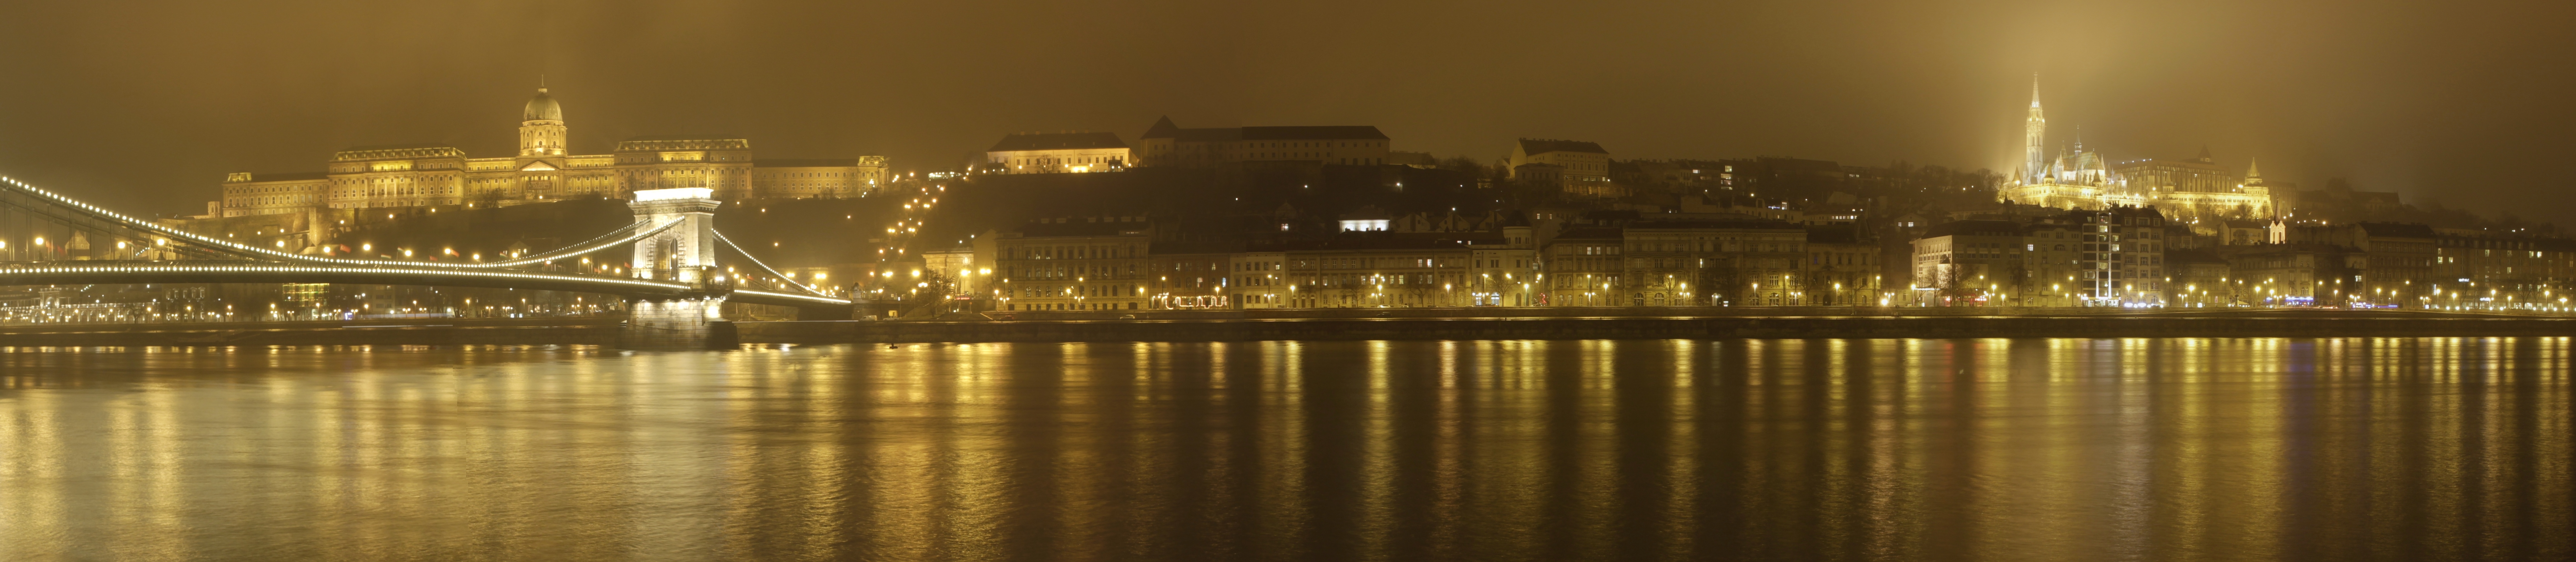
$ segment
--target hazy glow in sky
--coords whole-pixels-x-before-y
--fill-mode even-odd
[[[318,171],[329,152],[352,145],[445,142],[482,157],[508,154],[520,105],[542,74],[564,105],[577,153],[599,153],[627,135],[718,133],[746,135],[762,158],[891,155],[902,169],[948,166],[1013,130],[1108,130],[1131,140],[1161,114],[1190,127],[1253,124],[1376,124],[1402,149],[1494,159],[1518,136],[1596,140],[1622,158],[1793,156],[1871,165],[1898,161],[2000,170],[2016,161],[2030,74],[2044,76],[2053,142],[2083,138],[2117,160],[2191,156],[2204,144],[2231,167],[2260,156],[2267,177],[2319,188],[2328,178],[2484,210],[2576,219],[2576,185],[2560,164],[2576,149],[2576,38],[2559,27],[2576,18],[2571,2],[1517,2],[1366,2],[1324,0],[1300,2],[526,2],[20,3],[0,13],[0,171],[135,212],[199,212],[226,172]]]

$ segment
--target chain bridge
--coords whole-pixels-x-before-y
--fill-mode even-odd
[[[0,178],[0,205],[76,229],[110,234],[142,243],[112,260],[0,262],[0,285],[231,283],[314,283],[528,289],[616,295],[628,299],[628,319],[621,334],[622,346],[642,349],[730,347],[730,328],[721,313],[727,302],[795,307],[806,317],[849,319],[852,301],[794,281],[736,246],[715,229],[714,212],[721,204],[707,188],[640,190],[629,203],[636,221],[582,243],[497,261],[458,263],[340,257],[280,251],[184,231],[103,208],[10,178]],[[624,276],[546,271],[544,265],[628,247],[632,266]],[[727,250],[784,287],[752,288],[718,264],[719,249]]]

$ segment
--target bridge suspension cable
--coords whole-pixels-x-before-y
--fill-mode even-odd
[[[703,288],[683,283],[637,278],[513,270],[470,270],[444,267],[394,266],[357,267],[340,265],[200,260],[185,262],[60,262],[41,264],[0,264],[0,285],[183,283],[331,283],[535,289],[652,297],[688,296]],[[848,306],[850,301],[827,296],[752,290],[732,290],[727,297],[734,302],[787,306]]]
[[[581,245],[561,248],[532,256],[494,262],[468,263],[446,263],[391,260],[336,258],[305,255],[231,242],[171,228],[131,217],[36,187],[14,178],[0,177],[0,182],[12,190],[34,196],[60,206],[112,221],[126,227],[234,253],[293,261],[361,265],[425,266],[467,268],[497,268],[533,264],[584,254],[632,242],[676,226],[681,221],[673,221],[651,228],[642,228],[647,221],[640,221],[610,232]],[[613,236],[630,230],[635,232],[609,241]]]
[[[710,230],[717,239],[733,249],[753,264],[774,277],[805,291],[817,295],[823,295],[823,292],[802,284],[768,266],[728,239],[718,231]]]
[[[467,264],[319,257],[262,248],[183,231],[125,215],[30,185],[14,178],[0,177],[0,191],[31,197],[44,204],[74,212],[53,217],[64,221],[101,220],[107,223],[84,228],[126,228],[166,238],[155,244],[179,243],[180,251],[212,251],[273,261],[136,262],[132,261],[25,264],[0,264],[0,285],[129,283],[343,283],[540,289],[655,297],[690,297],[705,289],[688,284],[625,277],[489,269],[551,261],[628,244],[669,230],[689,221],[638,221],[577,245],[508,260]],[[727,290],[733,302],[790,306],[849,306],[850,300],[828,296],[807,286],[787,281],[810,294],[753,290]],[[767,272],[778,273],[718,234],[717,238]],[[7,204],[36,211],[38,204],[7,200]]]
[[[544,262],[586,254],[634,242],[680,225],[683,221],[669,221],[650,228],[644,228],[649,221],[638,222],[609,232],[584,243],[510,260],[473,264],[477,267],[505,267]],[[633,229],[634,233],[611,240],[617,233]]]

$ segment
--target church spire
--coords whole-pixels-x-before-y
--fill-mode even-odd
[[[2041,107],[2040,94],[2039,86],[2040,86],[2038,73],[2034,73],[2031,102],[2030,106],[2034,115],[2036,115]]]
[[[2037,178],[2047,172],[2044,149],[2045,121],[2040,103],[2038,75],[2034,72],[2033,85],[2033,94],[2025,125],[2026,149],[2025,177]]]
[[[2246,173],[2247,180],[2254,180],[2260,178],[2259,167],[2259,163],[2258,159],[2249,159],[2249,167]]]

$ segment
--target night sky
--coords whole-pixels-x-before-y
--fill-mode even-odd
[[[2054,144],[2075,134],[2116,160],[2192,156],[2205,144],[2230,167],[2259,156],[2266,177],[2315,187],[2342,176],[2361,189],[2402,191],[2408,199],[2551,220],[2576,219],[2576,181],[2566,169],[2576,143],[2576,2],[1357,2],[628,2],[7,2],[0,24],[0,172],[138,213],[200,213],[226,172],[318,172],[331,151],[354,145],[449,142],[478,157],[509,155],[520,105],[542,77],[563,103],[577,154],[601,153],[631,134],[742,134],[762,158],[893,156],[899,169],[945,168],[1012,131],[1107,130],[1131,140],[1161,114],[1187,126],[1376,124],[1402,149],[1493,160],[1515,136],[1597,140],[1620,158],[1791,156],[1875,165],[1899,161],[2002,170],[2015,163],[2031,74],[2042,76]]]

